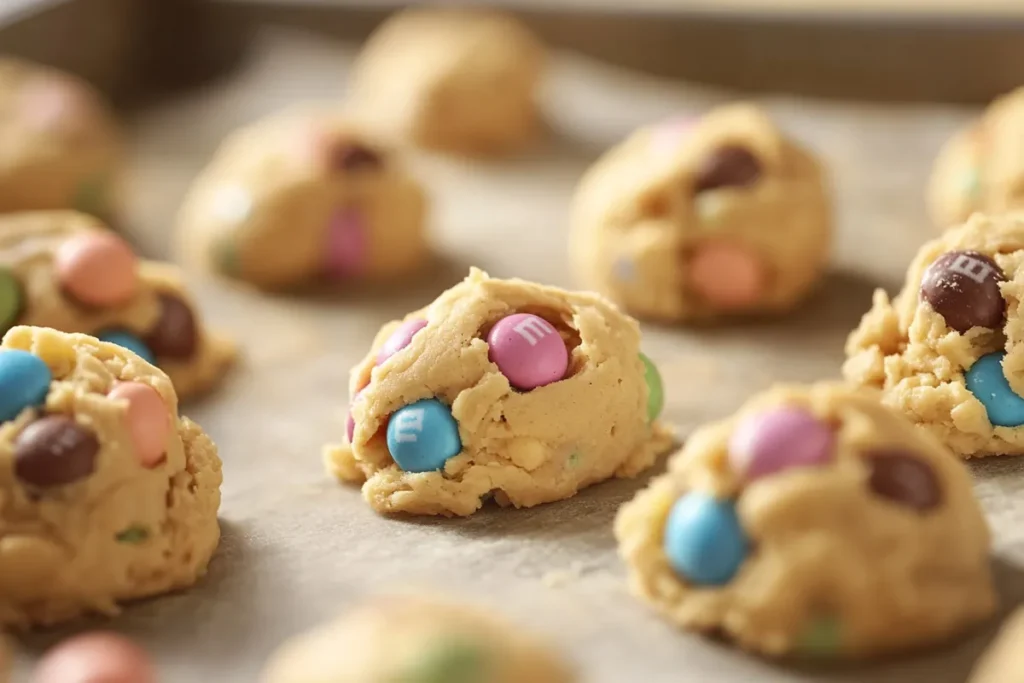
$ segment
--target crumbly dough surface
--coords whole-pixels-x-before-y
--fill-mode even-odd
[[[573,683],[577,679],[570,666],[543,642],[481,609],[419,597],[395,596],[362,605],[341,618],[298,637],[282,646],[271,658],[260,683],[457,683]]]
[[[408,171],[398,153],[339,114],[303,104],[268,117],[229,134],[193,184],[180,211],[176,234],[179,250],[187,261],[221,274],[270,289],[292,288],[329,276],[331,257],[343,261],[334,271],[337,278],[391,279],[416,271],[428,258],[425,228],[428,201],[420,184]],[[332,248],[332,229],[345,219],[351,227],[337,248]]]
[[[995,641],[983,655],[976,665],[969,679],[969,683],[1017,683],[1024,680],[1024,657],[1021,653],[1022,644],[1024,644],[1024,610],[1019,609],[1008,618],[1002,627]]]
[[[808,295],[826,267],[831,237],[831,200],[823,167],[809,152],[784,135],[762,110],[752,105],[736,104],[716,108],[699,119],[669,121],[640,129],[606,153],[587,171],[576,190],[572,208],[569,250],[571,265],[580,283],[603,294],[636,316],[673,321],[707,321],[729,316],[778,313],[794,307]],[[725,306],[707,298],[694,284],[696,255],[708,245],[742,248],[756,259],[764,273],[757,296]],[[719,149],[738,148],[749,151],[760,167],[759,177],[750,184],[698,191],[702,170]]]
[[[872,307],[847,340],[844,376],[851,382],[883,389],[885,403],[903,412],[912,421],[934,433],[956,454],[966,457],[1024,453],[1024,429],[992,425],[985,408],[965,386],[965,373],[983,355],[1003,349],[1007,354],[1003,362],[1004,374],[1015,393],[1024,396],[1024,308],[1024,215],[985,216],[978,213],[962,225],[923,245],[910,265],[902,291],[892,301],[882,289],[874,293]],[[1007,278],[999,287],[1006,309],[1006,318],[999,329],[972,328],[964,334],[950,328],[945,319],[920,297],[919,291],[926,268],[944,254],[956,250],[973,250],[993,258]]]
[[[96,436],[100,445],[92,475],[62,486],[31,493],[16,477],[14,467],[14,443],[19,434],[40,416],[40,410],[28,407],[14,420],[0,424],[0,624],[18,627],[52,624],[86,613],[117,614],[120,602],[156,595],[192,585],[203,572],[220,539],[217,513],[220,501],[221,465],[215,445],[197,425],[177,414],[177,397],[167,375],[121,348],[81,334],[66,334],[45,328],[15,327],[4,336],[2,348],[30,351],[44,360],[54,375],[42,413],[66,415]],[[172,424],[164,461],[152,468],[143,468],[137,460],[127,422],[127,402],[105,396],[116,381],[142,382],[154,388],[165,401]]]
[[[354,67],[351,97],[354,111],[388,135],[407,139],[419,146],[473,155],[501,154],[523,147],[536,136],[542,123],[536,99],[545,64],[545,49],[523,24],[506,15],[483,9],[417,8],[404,10],[386,21],[368,41]]]
[[[614,526],[620,552],[628,566],[632,591],[672,622],[687,629],[724,634],[744,648],[775,656],[790,655],[863,657],[898,651],[947,640],[989,616],[996,605],[989,563],[990,533],[974,496],[968,471],[937,440],[879,403],[875,392],[832,383],[807,387],[778,386],[750,400],[735,416],[699,429],[670,461],[669,470],[621,508]],[[738,518],[750,539],[751,551],[732,580],[721,586],[693,586],[673,572],[663,548],[666,518],[675,501],[692,490],[735,501]],[[729,465],[729,439],[742,417],[777,406],[800,407],[835,427],[834,460],[821,466],[789,469],[747,482]],[[884,453],[905,453],[925,464],[936,478],[942,498],[937,506],[921,511],[873,494],[865,454],[876,449]]]
[[[942,228],[958,225],[968,219],[974,212],[999,213],[1015,209],[1024,209],[1024,161],[1018,151],[1024,139],[1024,86],[995,100],[978,119],[957,133],[944,145],[935,162],[928,190],[928,203],[933,220]]]
[[[0,212],[54,209],[75,209],[107,219],[115,219],[122,168],[122,141],[112,113],[91,86],[73,76],[48,67],[10,58],[1,58],[0,63]]]
[[[670,446],[672,436],[660,422],[647,423],[648,392],[640,350],[639,325],[600,296],[567,291],[520,280],[494,279],[474,268],[466,280],[443,293],[427,307],[406,316],[429,321],[405,349],[374,368],[376,353],[401,321],[387,323],[378,334],[367,357],[351,371],[350,394],[355,425],[353,442],[325,448],[326,469],[340,480],[363,482],[363,496],[376,511],[435,515],[470,515],[491,495],[498,504],[527,507],[571,497],[580,489],[614,476],[632,477],[650,467]],[[540,315],[557,329],[570,349],[568,375],[562,380],[525,392],[515,391],[490,358],[486,333],[499,319],[519,311]],[[391,457],[383,435],[389,415],[404,405],[435,396],[451,407],[461,438],[462,452],[447,461],[442,472],[412,473],[401,470]]]
[[[196,346],[190,356],[173,358],[157,355],[157,363],[170,377],[178,394],[185,398],[212,389],[223,377],[237,355],[236,345],[220,334],[207,330],[200,320],[197,304],[186,290],[178,268],[169,264],[151,261],[139,261],[140,286],[136,295],[124,304],[99,308],[79,305],[64,294],[55,272],[54,257],[61,244],[71,237],[90,231],[107,230],[99,221],[83,214],[69,211],[27,212],[0,217],[0,266],[20,282],[22,307],[16,323],[95,335],[110,329],[125,329],[145,338],[161,318],[162,295],[184,303],[191,310],[196,326]]]

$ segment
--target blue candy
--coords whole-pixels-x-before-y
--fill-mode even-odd
[[[45,401],[52,378],[52,373],[44,361],[34,354],[20,350],[5,350],[0,353],[0,420],[5,421],[11,420],[18,416],[24,408],[42,405]]]
[[[392,457],[399,467],[408,472],[427,472],[440,470],[448,459],[458,454],[462,447],[457,424],[447,406],[435,399],[423,399],[400,409],[393,414],[387,427],[387,444]]]
[[[670,564],[678,575],[688,582],[699,585],[723,585],[730,581],[743,563],[748,553],[749,542],[739,520],[732,502],[719,500],[710,495],[698,492],[692,492],[677,500],[667,518],[664,536],[664,549]]]
[[[1013,391],[1003,372],[1002,363],[1005,353],[1001,352],[994,352],[985,355],[978,359],[967,372],[965,378],[967,388],[984,406],[989,420],[994,426],[1015,427],[1024,424],[1024,399]]]
[[[151,364],[156,364],[156,359],[154,354],[144,342],[134,334],[125,330],[109,330],[99,334],[97,338],[102,341],[112,343],[127,349],[133,352],[140,357]]]

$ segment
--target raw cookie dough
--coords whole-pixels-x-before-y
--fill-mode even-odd
[[[112,115],[98,93],[78,78],[48,67],[8,58],[0,58],[0,212],[53,209],[74,209],[109,220],[114,219],[122,164],[122,141]]]
[[[70,332],[82,332],[127,346],[147,360],[160,366],[171,378],[178,394],[184,397],[206,391],[220,381],[236,355],[235,344],[205,328],[175,266],[137,259],[128,245],[93,218],[70,211],[30,212],[0,216],[0,332],[15,324],[49,327]]]
[[[993,101],[980,118],[956,134],[945,144],[935,163],[929,185],[928,202],[933,220],[943,228],[962,223],[975,212],[1000,213],[1013,209],[1024,209],[1024,159],[1019,152],[1024,136],[1024,87]]]
[[[598,295],[569,292],[520,280],[496,280],[474,268],[466,280],[440,295],[431,305],[381,328],[367,357],[352,370],[350,382],[351,407],[346,444],[325,448],[326,467],[338,479],[363,482],[363,497],[376,511],[469,516],[491,495],[502,506],[528,507],[573,496],[578,490],[614,476],[631,477],[650,467],[672,439],[657,418],[664,400],[658,371],[641,352],[638,324]]]
[[[354,66],[351,99],[355,112],[388,134],[404,138],[419,146],[471,155],[503,154],[525,146],[537,135],[541,122],[536,97],[544,69],[544,48],[526,27],[510,16],[482,9],[417,8],[404,10],[386,21],[371,37]]]
[[[983,655],[972,672],[969,683],[1019,683],[1024,680],[1024,629],[1024,609],[1019,608],[1003,625],[995,641]]]
[[[700,321],[741,314],[769,314],[788,310],[802,301],[821,277],[827,261],[831,232],[830,199],[822,167],[811,154],[783,135],[762,110],[750,105],[738,104],[718,108],[699,119],[681,118],[640,129],[597,161],[581,180],[573,200],[569,249],[571,264],[579,280],[639,316],[674,321]]]
[[[723,634],[744,648],[772,656],[865,657],[923,646],[954,637],[991,614],[996,604],[989,562],[990,535],[966,469],[935,438],[879,403],[877,392],[834,384],[778,386],[752,399],[735,416],[699,429],[670,461],[669,470],[621,508],[614,527],[620,551],[628,566],[632,590],[675,624],[691,630]]]
[[[1024,453],[1024,355],[1024,214],[987,217],[977,213],[967,223],[924,245],[911,263],[903,290],[891,301],[881,289],[874,293],[873,306],[847,341],[844,374],[849,381],[883,389],[885,403],[903,412],[912,421],[932,431],[958,455],[966,457]]]
[[[261,683],[539,683],[572,683],[577,680],[571,666],[539,640],[480,609],[424,598],[396,596],[364,604],[343,618],[287,642],[274,654],[265,670]]]
[[[63,621],[85,613],[116,614],[122,601],[152,596],[192,585],[203,572],[219,541],[218,513],[222,467],[214,444],[197,425],[177,414],[177,397],[167,375],[124,349],[81,334],[67,334],[50,329],[18,326],[6,332],[0,349],[0,469],[0,624],[19,627]]]
[[[193,185],[180,212],[177,231],[179,246],[186,259],[229,277],[241,279],[269,289],[289,288],[321,279],[340,282],[366,278],[387,279],[410,274],[429,259],[424,227],[427,204],[424,192],[394,152],[337,115],[304,107],[277,114],[230,134]]]

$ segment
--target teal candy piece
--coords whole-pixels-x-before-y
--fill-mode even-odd
[[[671,566],[680,578],[695,585],[725,585],[734,577],[746,559],[749,549],[749,541],[741,525],[732,501],[720,500],[708,494],[694,491],[685,495],[674,504],[667,518],[664,535],[664,550]]]
[[[809,621],[797,640],[796,647],[797,654],[819,658],[833,657],[840,651],[842,644],[842,624],[837,618],[830,616],[820,616]]]
[[[52,379],[52,372],[43,360],[37,356],[26,351],[11,349],[0,351],[0,422],[15,419],[25,408],[44,405]]]
[[[1015,427],[1024,424],[1024,399],[1013,391],[1003,372],[1002,363],[1005,352],[993,352],[980,357],[965,374],[965,382],[968,389],[984,406],[989,420],[994,426]]]
[[[436,399],[424,399],[401,408],[391,416],[387,429],[387,442],[390,455],[403,471],[418,473],[436,471],[442,469],[446,461],[460,452],[462,447],[457,424],[448,407]]]
[[[137,336],[133,333],[125,330],[116,329],[102,332],[96,336],[102,341],[112,343],[127,349],[151,364],[156,364],[156,360],[155,356],[148,346]]]
[[[664,395],[662,378],[657,368],[649,358],[644,354],[640,352],[640,357],[644,365],[645,371],[645,378],[648,388],[647,415],[648,422],[653,422],[662,412],[664,405]]]
[[[460,640],[452,640],[440,644],[432,648],[403,675],[399,677],[397,683],[487,683],[486,675],[488,668],[488,658],[481,648],[471,643]]]

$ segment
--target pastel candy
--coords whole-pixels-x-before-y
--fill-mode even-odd
[[[653,422],[660,414],[664,405],[664,396],[662,379],[657,368],[649,358],[644,354],[640,353],[640,357],[645,369],[645,379],[648,389],[647,414],[648,422]]]
[[[136,456],[142,466],[148,468],[154,467],[164,460],[167,442],[171,432],[171,425],[168,409],[161,395],[150,385],[139,382],[118,382],[107,395],[111,398],[124,400],[128,403],[127,420]]]
[[[154,354],[145,343],[135,334],[126,330],[115,329],[105,331],[98,334],[97,338],[102,341],[115,344],[131,351],[150,364],[155,364],[156,360]]]
[[[989,420],[994,426],[1015,427],[1024,424],[1024,399],[1013,391],[1003,372],[1002,363],[1005,352],[993,352],[983,356],[974,363],[965,375],[965,383],[968,389],[985,408]]]
[[[55,267],[58,280],[64,292],[83,304],[96,307],[115,306],[126,302],[134,296],[138,288],[137,259],[130,247],[125,241],[113,234],[96,232],[84,234],[68,239],[58,249],[55,255]]]
[[[362,272],[366,263],[368,248],[368,239],[365,221],[360,211],[352,209],[346,209],[336,212],[330,219],[327,235],[325,270],[329,279],[347,279]]]
[[[42,359],[26,351],[18,350],[2,350],[0,354],[0,421],[12,420],[20,414],[23,409],[42,405],[46,399],[52,379],[52,372]]]
[[[729,443],[729,456],[733,469],[750,479],[772,474],[788,468],[816,466],[828,463],[833,459],[835,436],[833,430],[827,425],[805,410],[793,407],[781,407],[754,414],[741,421],[734,431]]]
[[[402,323],[383,344],[376,358],[376,365],[380,365],[393,355],[408,346],[416,334],[428,324],[425,319],[412,319]]]
[[[760,300],[767,281],[765,269],[761,261],[753,251],[739,244],[721,241],[710,241],[699,246],[691,256],[687,273],[687,281],[690,288],[712,305],[723,310],[751,308]]]
[[[32,679],[32,683],[156,683],[157,679],[155,669],[148,655],[128,639],[114,633],[92,633],[77,636],[58,645],[43,657]]]
[[[670,565],[680,578],[695,585],[725,585],[735,576],[748,554],[749,542],[739,520],[732,502],[719,500],[710,495],[695,491],[685,495],[674,504],[667,518],[664,534],[664,550]]]
[[[498,322],[488,334],[489,356],[513,387],[526,391],[563,379],[568,368],[568,351],[563,340],[554,326],[546,320],[533,314],[520,313],[505,317]]]
[[[436,399],[423,399],[400,409],[391,416],[387,429],[387,444],[391,456],[402,470],[415,473],[436,471],[442,469],[446,461],[460,452],[462,447],[457,424],[448,407]]]

